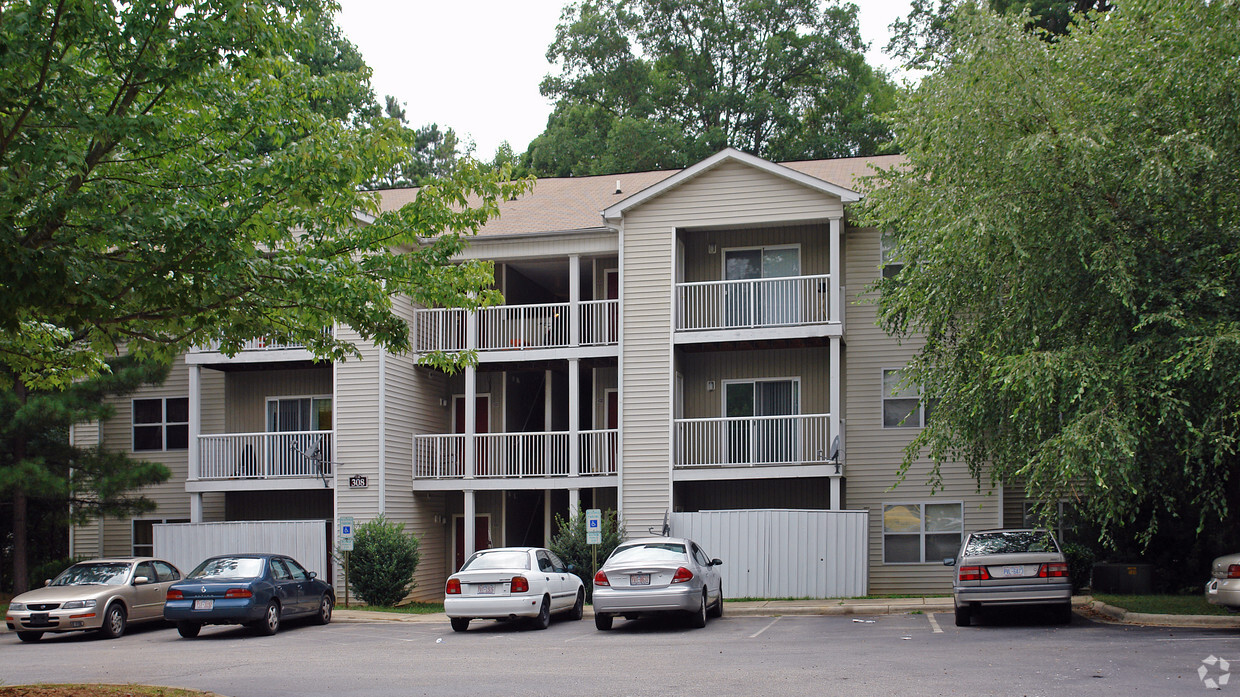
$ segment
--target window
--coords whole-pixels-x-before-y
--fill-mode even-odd
[[[800,276],[800,247],[792,245],[724,250],[724,278],[728,281],[750,281],[726,286],[726,326],[733,327],[781,325],[800,322],[800,286],[796,277]]]
[[[132,451],[150,451],[183,450],[188,448],[188,398],[155,398],[132,400]]]
[[[159,575],[159,580],[162,582],[180,580],[180,573],[172,566],[165,562],[156,560],[153,564]]]
[[[882,275],[884,279],[893,279],[897,277],[905,265],[901,258],[894,237],[891,233],[883,233],[880,237],[880,266],[882,270]]]
[[[133,519],[132,524],[132,556],[153,556],[153,525],[163,523],[188,523],[189,519]]]
[[[883,505],[883,561],[887,564],[940,563],[944,558],[956,556],[961,543],[963,528],[963,504],[959,502],[946,503],[904,503]]]
[[[1075,530],[1076,524],[1075,510],[1069,501],[1059,501],[1057,505],[1056,516],[1051,529],[1057,539],[1062,543],[1065,539],[1065,533],[1071,533]],[[1047,528],[1046,521],[1039,520],[1036,514],[1036,504],[1032,502],[1024,502],[1023,509],[1022,525],[1026,528]]]
[[[727,423],[726,443],[729,463],[743,463],[766,464],[795,462],[799,452],[797,422],[795,418],[761,419],[753,417],[793,417],[799,414],[799,379],[764,379],[760,380],[728,381],[724,383],[723,406],[725,416],[733,420]]]
[[[905,383],[903,369],[885,369],[882,376],[883,390],[883,428],[921,428],[927,423],[931,410],[930,403],[923,407],[919,385]]]

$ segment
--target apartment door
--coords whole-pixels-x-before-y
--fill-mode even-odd
[[[476,395],[475,414],[475,434],[489,434],[490,398],[489,394]],[[454,433],[463,435],[466,431],[465,397],[461,395],[454,395]],[[489,461],[486,450],[486,439],[476,439],[475,450],[476,474],[481,475],[486,474],[489,470]],[[456,462],[465,463],[463,438],[458,444]]]
[[[605,471],[612,474],[616,473],[617,467],[618,417],[619,413],[618,398],[618,389],[607,389],[605,393],[606,397],[605,428],[609,430],[607,446],[608,458],[605,464]]]
[[[770,464],[794,462],[798,434],[795,419],[779,418],[757,418],[791,416],[799,413],[799,382],[794,379],[738,381],[724,383],[725,416],[736,418],[728,421],[726,430],[728,462],[735,464]]]
[[[605,298],[609,300],[617,300],[619,297],[619,277],[618,270],[614,269],[609,269],[604,271],[605,279]],[[607,343],[618,343],[618,321],[619,309],[617,304],[608,305],[608,328]]]
[[[749,283],[730,284],[725,287],[725,315],[728,326],[765,326],[796,323],[800,317],[800,300],[796,278],[800,273],[799,247],[795,246],[768,247],[724,250],[724,274],[727,281],[753,281]],[[789,280],[767,280],[783,278]]]
[[[459,570],[465,561],[465,523],[464,516],[456,515],[454,519],[455,564],[453,571]],[[487,549],[491,548],[490,525],[490,515],[480,515],[475,517],[474,551]]]

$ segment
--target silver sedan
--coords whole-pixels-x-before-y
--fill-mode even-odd
[[[956,567],[957,574],[953,585],[956,626],[969,627],[974,612],[984,606],[1042,605],[1052,608],[1057,623],[1068,624],[1071,618],[1071,584],[1067,562],[1051,533],[1045,530],[1019,529],[976,531],[966,536],[957,557],[944,560],[944,564]]]
[[[631,620],[643,614],[659,612],[689,612],[694,627],[705,627],[708,616],[720,617],[723,612],[723,595],[721,578],[717,568],[723,561],[710,558],[696,543],[688,539],[659,537],[627,541],[616,548],[593,579],[593,603],[596,627],[601,630],[610,629],[616,614]]]
[[[1206,587],[1206,597],[1209,602],[1223,607],[1234,612],[1240,612],[1240,554],[1232,554],[1216,558],[1212,563],[1211,578]]]

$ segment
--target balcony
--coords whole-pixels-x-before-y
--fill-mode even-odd
[[[682,473],[680,479],[742,478],[776,476],[828,476],[838,473],[832,460],[832,434],[829,414],[804,414],[800,415],[679,419],[675,421],[675,441],[674,468]],[[722,468],[733,472],[725,477],[719,474]],[[751,470],[765,470],[760,473]]]
[[[423,435],[414,436],[413,476],[415,480],[507,480],[507,488],[522,488],[511,480],[572,479],[578,477],[615,477],[617,470],[618,431],[613,429],[579,431],[577,435],[577,467],[573,466],[569,432],[505,433],[476,434],[473,472],[466,472],[466,436],[461,434]]]
[[[491,353],[497,356],[496,360],[505,360],[504,353],[614,346],[618,343],[619,300],[587,300],[577,303],[579,317],[575,332],[572,321],[573,303],[554,303],[530,305],[506,305],[481,308],[477,312],[477,345],[470,346],[469,311],[457,308],[418,310],[415,337],[415,351],[422,353],[434,351],[453,352],[474,348],[481,354]]]
[[[840,312],[832,307],[830,274],[739,280],[677,283],[675,300],[677,343],[694,343],[742,338],[823,336],[840,332]],[[753,330],[763,330],[759,335]]]
[[[294,488],[330,485],[333,431],[317,431],[242,433],[199,435],[197,444],[198,452],[197,477],[191,472],[191,483],[197,482],[196,486],[187,488],[199,490]]]
[[[192,365],[259,363],[267,363],[314,360],[313,354],[300,343],[282,343],[263,337],[249,340],[243,344],[240,351],[231,358],[219,352],[219,342],[212,342],[206,346],[192,347],[186,355],[186,363]],[[333,332],[332,328],[324,328],[323,333],[329,335]]]

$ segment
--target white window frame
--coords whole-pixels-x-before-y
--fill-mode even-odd
[[[1064,543],[1064,535],[1066,516],[1066,507],[1071,506],[1071,501],[1061,499],[1057,502],[1056,521],[1052,530],[1058,543],[1061,545]],[[1022,526],[1026,528],[1037,529],[1044,529],[1043,526],[1032,524],[1031,515],[1031,508],[1037,504],[1032,501],[1024,501],[1022,504]]]
[[[927,532],[925,528],[926,521],[925,506],[930,505],[955,505],[959,507],[961,524],[958,532],[960,543],[964,538],[964,506],[962,500],[913,500],[909,501],[886,501],[881,503],[880,528],[880,535],[882,539],[880,557],[883,565],[900,566],[935,564],[942,564],[943,558],[931,559],[926,559],[926,534],[950,534],[946,531],[937,531]],[[886,523],[885,519],[888,507],[895,506],[911,506],[916,505],[921,507],[920,526],[919,532],[886,532]],[[919,538],[919,555],[922,561],[896,562],[890,562],[886,560],[886,542],[889,535],[894,536],[911,537],[915,535]]]
[[[135,453],[146,452],[163,452],[188,450],[191,444],[187,442],[186,448],[168,448],[167,430],[169,426],[185,426],[188,434],[188,396],[173,396],[171,397],[144,397],[131,399],[131,427],[130,432],[131,438],[130,451]],[[158,426],[160,433],[161,447],[138,450],[135,446],[134,428],[153,428]],[[161,422],[135,423],[137,401],[160,401]],[[183,422],[172,422],[168,421],[167,401],[177,399],[186,399],[187,420]]]
[[[760,276],[759,280],[770,278],[796,278],[804,275],[804,260],[801,243],[787,243],[785,244],[757,245],[726,247],[720,249],[720,280],[726,280],[726,269],[727,253],[732,252],[757,250],[763,253],[767,250],[786,249],[796,249],[798,253],[798,276],[784,277],[772,277]]]
[[[332,402],[332,428],[328,429],[317,429],[320,431],[333,431],[336,419],[336,405],[332,394],[302,394],[300,395],[274,395],[265,397],[263,415],[265,432],[270,433],[274,433],[278,431],[270,431],[271,426],[267,422],[271,402],[278,402],[284,400],[294,400],[307,399],[311,400],[311,405],[312,413],[317,415],[317,411],[313,410],[315,400],[328,400]]]
[[[880,421],[882,428],[891,430],[900,429],[924,428],[926,424],[924,397],[920,385],[916,385],[916,397],[918,404],[916,411],[916,423],[910,423],[908,419],[901,425],[888,426],[886,422],[886,407],[888,400],[904,400],[913,398],[905,396],[895,396],[887,393],[885,386],[887,372],[904,372],[906,367],[898,368],[880,368]]]
[[[184,518],[132,518],[130,528],[131,537],[130,542],[130,547],[132,556],[139,557],[154,557],[153,531],[152,538],[151,549],[149,553],[141,553],[137,550],[136,535],[136,525],[140,522],[149,522],[153,524],[176,523],[187,523],[191,520],[188,517]],[[187,573],[187,570],[181,570],[182,574]]]
[[[889,232],[884,232],[880,234],[879,247],[879,263],[880,275],[884,278],[895,278],[905,266],[906,262],[900,259],[899,248],[892,239],[893,235]],[[889,276],[886,272],[887,267],[896,267],[893,273]]]

